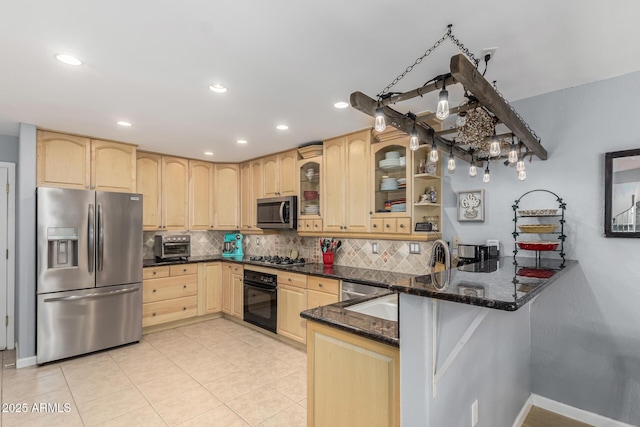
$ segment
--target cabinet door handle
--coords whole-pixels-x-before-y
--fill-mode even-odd
[[[155,275],[158,273],[155,271],[151,274]]]
[[[322,283],[319,283],[318,285],[321,289],[323,287]]]
[[[155,311],[153,314],[152,312],[152,316],[155,317],[156,315]]]
[[[187,285],[183,285],[183,289],[186,289],[187,287]]]
[[[186,311],[186,307],[183,307],[183,311]]]
[[[404,225],[402,224],[399,225],[400,228],[404,228]]]
[[[373,224],[373,228],[377,228],[377,224]]]
[[[315,226],[317,229],[318,225],[319,224],[314,224],[314,228]]]
[[[186,267],[184,270],[183,268],[183,272],[187,272],[187,271]]]
[[[386,224],[386,228],[390,228],[390,224]]]
[[[153,289],[152,292],[155,293],[156,293],[156,289]]]

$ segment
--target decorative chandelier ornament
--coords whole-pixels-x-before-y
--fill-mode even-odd
[[[373,99],[360,92],[352,92],[350,101],[353,107],[375,118],[375,131],[382,132],[388,124],[410,135],[410,149],[416,151],[422,143],[430,143],[429,161],[438,161],[438,149],[449,152],[448,168],[452,172],[455,168],[455,157],[470,163],[469,175],[476,176],[476,161],[487,161],[484,179],[490,179],[489,174],[488,160],[506,159],[505,164],[517,163],[518,179],[525,180],[523,155],[535,155],[542,160],[547,160],[547,153],[540,143],[540,139],[497,89],[495,81],[491,84],[484,78],[491,54],[484,55],[484,72],[478,70],[480,62],[452,33],[452,25],[448,25],[446,33],[401,73]],[[450,72],[437,75],[418,88],[405,92],[394,92],[390,90],[447,39],[454,43],[462,53],[450,58]],[[423,114],[418,118],[413,112],[401,113],[389,106],[439,90],[436,113]],[[449,91],[445,87],[458,84],[463,85],[465,101],[450,109]],[[455,125],[449,129],[436,131],[434,120],[443,121],[455,114]],[[507,132],[497,133],[496,127],[506,128]],[[452,138],[447,135],[457,134]]]

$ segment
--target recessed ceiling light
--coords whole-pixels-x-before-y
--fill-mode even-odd
[[[349,103],[342,101],[338,101],[340,102],[336,102],[334,105],[335,108],[342,109],[347,108],[349,105]]]
[[[117,124],[124,127],[130,127],[133,125],[129,122],[125,121],[118,121]]]
[[[83,64],[81,60],[74,56],[66,54],[56,54],[55,57],[58,61],[68,65],[77,66],[79,66]]]
[[[214,154],[213,152],[207,151],[203,153],[208,156],[213,156]]]
[[[239,139],[241,140],[237,140],[237,143],[240,144],[247,144],[247,141],[245,140]]]
[[[287,130],[289,127],[287,125],[281,124],[279,125],[278,125],[275,127],[279,130]]]
[[[214,92],[219,93],[223,93],[227,92],[228,89],[224,86],[216,83],[209,86],[209,89]]]

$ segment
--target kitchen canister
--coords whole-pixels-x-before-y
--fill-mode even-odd
[[[334,252],[326,252],[324,253],[323,254],[323,262],[325,266],[332,266],[334,261]]]

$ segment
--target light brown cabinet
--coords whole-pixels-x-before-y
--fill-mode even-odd
[[[143,194],[143,230],[188,230],[189,163],[187,159],[164,156],[152,153],[137,152],[137,170],[138,192]]]
[[[300,317],[300,312],[304,311],[307,307],[307,275],[279,271],[277,276],[278,288],[277,293],[278,301],[277,324],[277,333],[288,338],[303,344],[306,343],[306,320]]]
[[[37,134],[37,155],[36,182],[37,186],[46,186],[81,189],[89,189],[101,191],[132,192],[136,191],[136,146],[108,141],[96,140],[84,137],[39,130]]]
[[[240,168],[238,164],[215,164],[214,169],[214,180],[215,184],[214,191],[214,230],[222,230],[234,231],[240,229]]]
[[[194,317],[198,314],[198,264],[186,264],[167,266],[143,268],[143,307],[142,323],[143,327],[152,326],[173,321]]]
[[[310,321],[307,325],[307,346],[308,370],[307,399],[307,426],[332,426],[341,427],[364,426],[400,427],[400,409],[399,372],[400,366],[399,349],[315,322]],[[353,409],[367,408],[366,412]]]
[[[307,308],[309,309],[332,304],[338,302],[340,289],[339,281],[337,280],[314,276],[308,276],[307,281]]]
[[[214,164],[202,161],[189,160],[189,230],[209,230],[214,228],[214,211],[213,207],[214,181]]]
[[[297,173],[297,163],[298,153],[296,149],[286,152],[262,158],[263,164],[263,175],[264,197],[274,197],[296,195],[297,191],[296,179]]]
[[[262,159],[257,159],[240,164],[241,186],[241,231],[244,233],[260,233],[263,231],[257,227],[257,214],[256,209],[257,203],[257,199],[263,197],[263,186]]]
[[[225,313],[241,319],[243,318],[243,266],[239,264],[222,262],[222,311]]]
[[[198,264],[198,277],[199,281],[198,298],[198,315],[203,315],[217,313],[222,311],[222,264],[219,262],[213,262],[209,263],[202,263]]]
[[[323,170],[322,187],[323,203],[322,207],[323,217],[323,227],[325,232],[338,233],[342,232],[365,233],[369,231],[370,182],[369,177],[371,130],[366,130],[325,141],[323,151]]]

